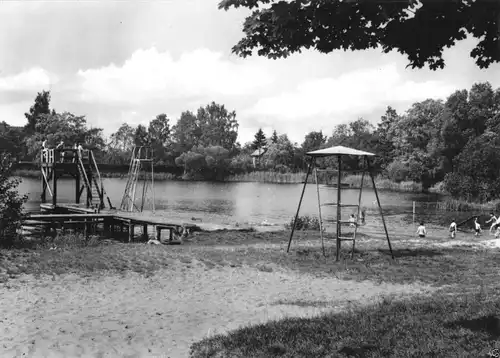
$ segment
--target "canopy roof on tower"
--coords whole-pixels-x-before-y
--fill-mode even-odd
[[[305,153],[308,155],[314,157],[324,157],[338,155],[345,155],[366,156],[374,156],[375,154],[373,153],[362,151],[355,149],[342,146],[335,146],[333,147],[327,148]]]

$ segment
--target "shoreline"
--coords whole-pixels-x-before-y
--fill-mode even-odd
[[[229,175],[222,180],[190,178],[185,178],[181,175],[177,175],[169,172],[154,172],[154,181],[202,182],[213,183],[253,183],[280,184],[291,184],[295,185],[304,183],[306,173],[282,173],[270,171],[255,171],[250,173]],[[428,189],[423,189],[421,183],[411,181],[395,182],[389,179],[376,176],[375,181],[378,191],[424,194],[432,194],[447,195],[432,188]],[[14,169],[12,173],[12,177],[18,177],[22,179],[39,179],[42,177],[40,171],[36,169]],[[126,179],[128,176],[128,172],[113,172],[101,171],[101,177],[104,179]],[[345,177],[343,185],[347,188],[360,186],[361,176],[355,176]],[[364,189],[372,189],[372,183],[366,179]],[[308,184],[315,184],[311,178]]]

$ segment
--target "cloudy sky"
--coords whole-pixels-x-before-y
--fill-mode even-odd
[[[193,110],[215,101],[236,112],[240,127],[238,139],[242,144],[250,140],[260,126],[269,136],[274,128],[280,133],[287,133],[292,140],[301,143],[307,132],[320,129],[329,135],[335,125],[363,117],[376,124],[389,104],[399,111],[405,111],[411,103],[428,98],[445,98],[456,89],[469,88],[474,82],[489,81],[495,88],[500,87],[500,65],[496,64],[487,70],[479,70],[468,55],[475,40],[464,41],[445,52],[446,69],[439,71],[404,69],[408,61],[398,53],[383,54],[378,51],[354,52],[337,52],[327,55],[308,51],[281,61],[255,57],[242,60],[231,53],[231,48],[242,36],[242,23],[248,11],[239,9],[226,12],[217,9],[218,0],[108,1],[55,1],[8,0],[0,2],[0,121],[22,126],[26,121],[24,114],[32,104],[37,93],[43,89],[52,91],[52,108],[86,116],[90,125],[104,128],[106,135],[112,134],[124,121],[133,125],[146,124],[159,113],[167,113],[174,124],[182,110]]]

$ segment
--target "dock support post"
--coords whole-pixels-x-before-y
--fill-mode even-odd
[[[64,235],[65,235],[66,231],[64,219],[62,219],[60,220],[60,224],[61,234]]]
[[[148,233],[147,228],[148,228],[147,224],[144,224],[143,227],[143,238],[146,242],[148,239]]]
[[[43,175],[42,174],[41,181],[42,186],[41,199],[41,203],[45,203],[46,201],[46,192],[47,184]],[[46,169],[42,166],[41,170],[43,171]]]
[[[52,182],[53,190],[52,195],[53,193],[52,199],[52,203],[54,207],[55,208],[57,204],[57,174],[56,165],[54,162],[54,166],[52,169]]]
[[[80,189],[80,177],[78,172],[78,168],[76,168],[75,183],[75,203],[78,204],[80,203],[81,190]]]
[[[84,219],[84,236],[86,240],[88,237],[88,228],[87,219]]]
[[[110,220],[107,218],[105,218],[103,222],[103,224],[104,236],[109,237],[110,235]]]
[[[129,243],[133,241],[134,233],[134,225],[131,223],[129,223],[128,226],[128,239]]]

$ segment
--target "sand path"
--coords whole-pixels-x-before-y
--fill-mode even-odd
[[[38,278],[27,276],[9,282],[7,286],[0,287],[0,357],[9,357],[188,357],[190,344],[214,333],[222,333],[245,325],[259,323],[288,316],[310,316],[337,309],[348,301],[373,302],[383,294],[411,294],[429,290],[420,286],[361,283],[339,280],[335,278],[317,278],[276,269],[272,272],[263,272],[247,267],[219,267],[208,269],[203,263],[194,261],[190,264],[175,263],[151,277],[145,277],[131,273],[123,277],[112,275],[97,277],[83,277],[72,275]],[[320,306],[300,306],[283,303],[297,300],[323,302]]]

